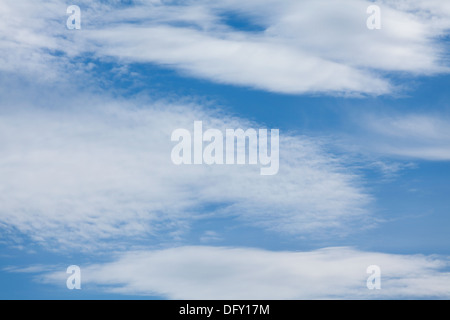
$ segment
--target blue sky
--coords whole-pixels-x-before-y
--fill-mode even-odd
[[[366,29],[368,1],[285,1],[263,0],[214,2],[206,0],[176,1],[22,1],[5,0],[0,6],[0,275],[0,299],[290,299],[353,298],[370,299],[449,298],[450,170],[450,80],[449,51],[450,5],[442,1],[375,1],[381,8],[381,30]],[[256,166],[175,166],[171,160],[171,133],[180,127],[192,130],[194,121],[202,121],[207,128],[264,128],[280,130],[280,170],[275,176],[261,176]],[[81,30],[66,29],[66,8],[73,3],[81,7]],[[82,290],[68,290],[66,269],[70,264],[81,267]],[[368,265],[381,266],[382,290],[367,290]]]

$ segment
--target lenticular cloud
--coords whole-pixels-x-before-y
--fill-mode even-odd
[[[340,247],[323,249],[306,252],[277,252],[245,248],[203,247],[180,247],[161,250],[128,252],[120,255],[111,262],[83,266],[83,280],[86,286],[106,292],[113,292],[128,295],[157,295],[172,299],[362,299],[410,298],[450,298],[450,274],[445,270],[449,263],[448,258],[417,255],[401,255],[359,251],[351,248]],[[63,285],[67,276],[63,271],[44,272],[36,277],[42,281]],[[380,289],[369,290],[367,281],[371,274],[366,272],[369,266],[377,266],[381,272]]]

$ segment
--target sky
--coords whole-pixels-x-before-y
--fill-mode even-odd
[[[62,1],[0,0],[0,299],[450,299],[450,156],[450,2],[438,0],[380,1],[285,0],[212,1],[208,0],[167,1],[161,0]],[[194,122],[201,121],[204,129],[224,133],[230,129],[279,130],[279,170],[270,176],[260,174],[261,164],[175,164],[170,155],[178,142],[171,139],[174,131],[182,128],[194,134]],[[79,265],[81,289],[68,289],[68,266]],[[368,266],[379,266],[381,288],[372,290],[368,286]],[[380,8],[380,28],[369,28],[371,4]],[[73,20],[74,12],[67,7],[77,5],[81,14]]]

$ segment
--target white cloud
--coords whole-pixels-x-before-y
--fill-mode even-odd
[[[324,151],[315,140],[282,132],[280,143],[280,170],[276,176],[260,176],[260,166],[193,166],[175,166],[170,159],[171,149],[175,144],[170,139],[172,131],[179,128],[193,129],[194,120],[202,120],[205,128],[216,128],[224,132],[226,128],[260,128],[259,124],[228,116],[216,109],[213,113],[192,103],[149,102],[144,100],[124,101],[111,99],[104,95],[75,95],[69,89],[64,97],[42,89],[35,97],[15,98],[1,107],[0,118],[0,221],[4,228],[12,228],[49,248],[77,247],[87,249],[111,245],[110,239],[119,245],[133,239],[135,244],[144,239],[149,244],[168,236],[172,230],[178,237],[193,221],[213,215],[237,219],[242,223],[292,235],[314,234],[320,236],[346,233],[353,227],[361,228],[370,223],[369,197],[365,192],[359,179],[336,158]],[[213,204],[215,209],[203,209]]]
[[[100,31],[92,31],[90,37],[100,44],[97,49],[101,55],[117,57],[126,61],[153,62],[185,71],[189,74],[221,83],[249,86],[265,90],[284,93],[320,92],[324,91],[337,92],[353,92],[384,93],[388,91],[389,85],[383,80],[366,75],[362,72],[348,66],[314,56],[305,51],[295,50],[285,44],[272,40],[259,37],[246,37],[236,34],[225,34],[223,39],[199,31],[169,27],[122,27],[107,29]]]
[[[116,2],[105,4],[82,1],[82,30],[65,30],[65,3],[55,0],[43,4],[30,1],[21,2],[6,0],[0,6],[2,62],[0,69],[53,79],[60,73],[88,73],[90,69],[73,59],[88,53],[100,59],[111,57],[119,61],[153,63],[176,69],[193,76],[217,82],[238,85],[283,93],[300,93],[319,92],[335,94],[346,93],[381,94],[392,92],[396,88],[383,73],[400,71],[416,74],[433,74],[448,71],[448,53],[438,39],[448,31],[450,16],[447,3],[440,1],[420,1],[402,2],[385,0],[378,2],[382,9],[382,29],[373,31],[366,28],[366,9],[372,2],[360,0],[336,1],[248,1],[244,2],[232,0],[222,1],[195,0],[179,5],[163,1],[139,1],[132,7],[118,7]],[[226,15],[239,15],[245,22],[259,26],[261,31],[239,31],[226,24]]]
[[[442,160],[446,161],[450,160],[450,119],[445,115],[405,114],[407,115],[373,116],[375,115],[367,116],[362,118],[363,132],[364,142],[359,142],[367,148],[370,148],[369,152],[374,152],[402,157],[429,160]]]
[[[157,295],[172,299],[332,299],[438,298],[446,299],[450,297],[450,273],[444,270],[450,265],[447,257],[415,255],[402,255],[359,251],[351,248],[328,248],[307,252],[279,252],[242,248],[204,247],[179,247],[163,250],[130,252],[121,254],[114,262],[81,266],[83,290],[99,290],[129,295]],[[366,271],[369,265],[378,265],[381,269],[381,290],[369,290],[365,284],[369,275]],[[63,286],[67,277],[64,269],[59,272],[49,272],[36,277],[42,281]]]
[[[223,239],[217,232],[213,231],[205,231],[201,237],[200,236],[200,241],[203,243],[209,243],[211,242],[222,241]]]

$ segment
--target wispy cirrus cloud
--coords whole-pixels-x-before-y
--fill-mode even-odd
[[[450,118],[445,114],[439,114],[410,113],[408,114],[374,115],[374,114],[364,116],[359,119],[361,127],[359,136],[351,139],[352,141],[357,143],[362,146],[361,150],[367,152],[409,159],[416,159],[436,161],[446,161],[450,160]],[[361,137],[365,141],[360,141]]]
[[[306,252],[277,252],[246,248],[206,247],[181,247],[161,250],[128,252],[120,255],[111,262],[82,266],[83,290],[103,291],[129,295],[157,295],[172,299],[365,299],[387,299],[436,298],[447,299],[450,295],[450,274],[448,270],[449,261],[447,257],[415,255],[401,255],[360,251],[346,247],[328,248]],[[365,284],[369,276],[366,272],[369,265],[378,265],[381,270],[381,290],[369,290]],[[35,277],[43,282],[64,286],[67,275],[64,270],[59,271],[45,272]]]
[[[201,105],[161,101],[112,99],[105,95],[88,95],[56,94],[49,89],[40,103],[31,98],[12,98],[15,102],[2,106],[0,113],[0,194],[0,223],[5,230],[13,230],[49,248],[75,247],[86,250],[110,246],[112,240],[117,244],[138,243],[144,239],[150,246],[165,237],[172,241],[171,234],[181,235],[192,222],[213,216],[227,217],[241,223],[272,231],[296,236],[314,233],[318,237],[350,232],[352,226],[365,227],[372,224],[370,210],[371,197],[365,192],[361,179],[335,157],[322,148],[319,141],[305,136],[297,136],[283,133],[280,142],[280,169],[278,175],[265,177],[260,175],[258,166],[206,166],[175,166],[171,160],[171,133],[181,127],[192,131],[194,121],[201,119],[205,128],[215,128],[224,131],[228,128],[260,128],[259,124],[226,115],[216,109],[213,113]]]

